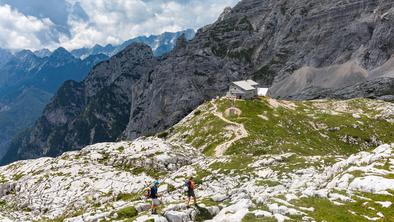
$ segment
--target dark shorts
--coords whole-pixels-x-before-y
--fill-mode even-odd
[[[194,190],[188,190],[187,192],[187,196],[190,197],[195,197],[195,195]]]

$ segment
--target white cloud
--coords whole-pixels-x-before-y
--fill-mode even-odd
[[[43,46],[39,37],[40,36],[51,35],[53,23],[47,18],[41,19],[31,16],[26,16],[22,14],[16,10],[12,9],[9,5],[0,5],[0,46],[11,49],[21,49],[19,48],[34,49],[40,48]]]
[[[12,9],[9,5],[0,5],[0,47],[4,48],[19,49],[25,48],[32,49],[36,49],[46,47],[52,49],[56,47],[62,46],[68,49],[72,49],[99,44],[117,44],[134,37],[142,35],[158,34],[168,31],[173,32],[191,28],[196,29],[213,22],[223,10],[227,6],[233,6],[240,0],[110,0],[67,0],[69,8],[64,8],[64,4],[58,8],[53,10],[62,12],[63,10],[68,13],[68,17],[66,30],[60,28],[58,23],[54,23],[48,18],[29,16],[23,14],[17,9],[22,5],[14,4]],[[78,13],[73,12],[72,7],[76,2],[80,3],[81,8],[77,8]],[[77,15],[86,13],[86,19],[80,19]],[[26,1],[22,6],[29,6],[30,2]],[[35,13],[38,9],[33,10]],[[57,18],[53,14],[52,17]]]
[[[115,44],[137,36],[143,35],[158,34],[168,31],[174,32],[189,28],[196,29],[212,22],[216,19],[226,6],[234,6],[239,0],[163,0],[116,0],[112,1],[102,0],[80,0],[80,4],[90,18],[89,22],[74,21],[70,19],[69,24],[71,27],[71,38],[65,38],[61,41],[63,46],[69,49],[92,45],[97,43],[102,44],[106,44],[110,43]],[[76,2],[75,0],[69,0],[72,4]]]

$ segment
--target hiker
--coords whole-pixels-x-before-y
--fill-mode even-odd
[[[187,194],[188,200],[187,205],[189,208],[190,204],[191,197],[193,197],[194,203],[194,205],[197,205],[197,202],[194,190],[196,189],[196,185],[194,181],[193,177],[190,177],[188,181],[187,179],[186,185],[187,189]]]
[[[153,214],[157,214],[157,208],[160,204],[160,202],[158,198],[160,195],[158,193],[158,188],[160,184],[160,182],[159,181],[155,181],[152,186],[148,187],[147,190],[147,196],[152,199],[151,212]]]

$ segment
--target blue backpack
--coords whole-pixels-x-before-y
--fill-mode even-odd
[[[149,197],[152,198],[157,198],[158,188],[155,186],[151,187],[151,188],[149,192]]]

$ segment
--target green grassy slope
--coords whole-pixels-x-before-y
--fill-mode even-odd
[[[215,102],[222,113],[230,107],[236,107],[242,111],[241,116],[226,116],[231,121],[244,124],[249,136],[236,142],[227,150],[225,154],[250,155],[278,154],[290,152],[305,156],[312,155],[323,155],[328,154],[347,155],[374,147],[381,143],[387,143],[394,142],[394,127],[393,116],[382,116],[382,110],[378,109],[387,103],[363,99],[359,99],[344,101],[301,101],[297,102],[279,101],[266,98],[260,98],[251,101],[222,99]],[[189,119],[170,130],[172,136],[183,139],[198,148],[204,149],[206,154],[212,155],[212,151],[217,145],[231,137],[231,131],[226,134],[226,126],[230,125],[211,114],[212,105],[208,103],[200,107]]]

